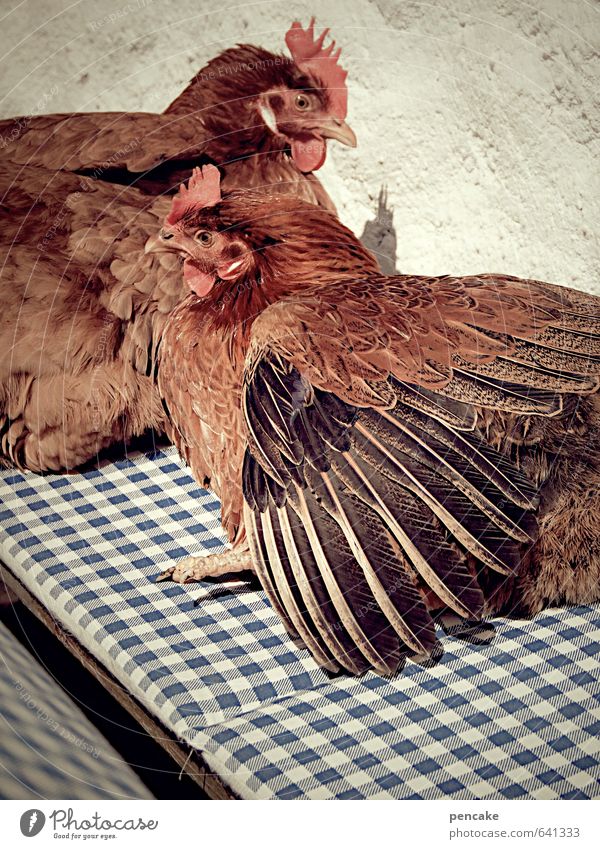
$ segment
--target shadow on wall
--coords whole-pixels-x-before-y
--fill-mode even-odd
[[[398,273],[396,268],[397,256],[397,238],[393,220],[393,207],[388,206],[387,186],[382,185],[380,190],[375,220],[366,221],[360,240],[376,257],[384,274],[391,275]]]

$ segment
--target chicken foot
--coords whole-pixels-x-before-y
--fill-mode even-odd
[[[181,560],[174,566],[170,567],[157,577],[155,581],[171,580],[181,584],[201,581],[207,578],[221,577],[233,573],[245,571],[254,571],[251,555],[249,549],[245,547],[238,550],[228,550],[222,553],[205,556],[189,556]]]

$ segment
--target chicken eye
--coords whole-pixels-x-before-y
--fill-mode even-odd
[[[212,245],[214,241],[214,234],[208,231],[204,231],[200,230],[195,233],[194,238],[196,241],[204,247],[208,247]]]
[[[310,101],[307,95],[302,93],[298,93],[295,98],[295,104],[296,108],[302,111],[307,110],[310,106]]]

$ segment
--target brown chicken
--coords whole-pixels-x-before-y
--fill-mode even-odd
[[[550,602],[589,602],[600,597],[599,452],[600,299],[573,290],[503,275],[433,278],[377,275],[376,265],[352,234],[328,213],[294,200],[219,193],[218,173],[210,166],[195,174],[183,202],[177,199],[152,249],[177,251],[184,259],[184,276],[194,291],[172,313],[165,329],[160,353],[159,386],[169,412],[172,435],[200,483],[211,486],[222,500],[222,520],[235,551],[179,565],[164,575],[183,581],[252,566],[291,634],[299,637],[323,667],[393,674],[407,652],[430,652],[436,640],[432,612],[444,605],[466,619],[508,609],[530,614]]]
[[[4,162],[22,166],[34,165],[52,170],[67,170],[109,182],[132,184],[150,194],[159,194],[188,178],[193,166],[211,161],[226,168],[225,184],[229,187],[260,186],[285,193],[293,191],[307,200],[333,209],[333,204],[313,172],[324,165],[328,137],[355,147],[355,135],[345,121],[347,109],[346,73],[338,63],[340,49],[334,52],[335,42],[324,48],[328,29],[315,39],[313,18],[305,31],[296,21],[284,37],[293,59],[250,45],[239,45],[223,52],[201,69],[180,96],[161,114],[134,112],[56,114],[0,120]]]
[[[332,46],[324,48],[325,32],[315,41],[312,21],[306,32],[296,22],[285,36],[295,61],[246,46],[232,49],[211,62],[164,116],[126,113],[32,118],[21,137],[5,150],[0,170],[0,244],[3,250],[0,368],[0,460],[36,471],[74,469],[114,442],[129,440],[149,429],[163,430],[164,414],[153,380],[155,359],[165,318],[185,291],[177,256],[143,254],[145,242],[157,232],[170,202],[109,181],[138,181],[139,171],[155,168],[143,176],[146,189],[156,191],[180,176],[188,158],[211,156],[224,164],[225,183],[233,187],[257,186],[292,193],[333,210],[333,204],[310,170],[319,167],[325,158],[327,136],[354,144],[353,134],[344,122],[347,95],[345,77]],[[108,151],[127,151],[115,159]],[[192,137],[197,147],[184,147]],[[169,154],[174,158],[159,167]],[[140,141],[134,148],[127,139]],[[84,177],[64,169],[79,170]]]

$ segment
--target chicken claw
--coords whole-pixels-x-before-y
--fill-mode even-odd
[[[155,581],[171,580],[181,584],[201,581],[207,578],[221,577],[230,573],[253,570],[251,555],[247,548],[240,551],[228,550],[220,554],[205,556],[188,556],[163,572],[157,577]]]

